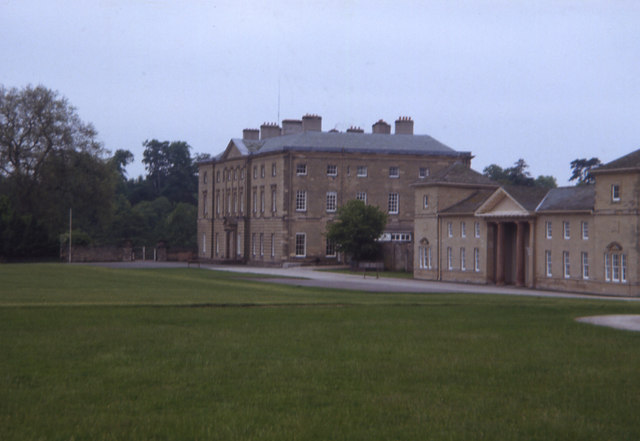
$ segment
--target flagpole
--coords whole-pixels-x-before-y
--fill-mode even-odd
[[[68,262],[71,263],[72,259],[72,208],[70,208],[69,213],[69,245],[68,258]]]

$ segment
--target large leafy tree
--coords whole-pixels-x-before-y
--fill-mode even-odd
[[[376,258],[379,252],[379,244],[377,240],[383,232],[387,222],[387,214],[375,206],[367,205],[361,200],[351,200],[338,209],[336,221],[327,224],[326,237],[335,243],[337,250],[345,253],[357,262],[364,260],[372,260]]]
[[[521,158],[515,162],[513,166],[505,169],[496,164],[492,164],[484,168],[483,174],[496,182],[507,185],[530,186],[552,188],[556,188],[557,184],[554,177],[541,175],[534,179],[528,171],[528,164]]]
[[[147,179],[152,185],[156,197],[164,196],[173,202],[183,202],[195,204],[197,201],[195,196],[197,188],[196,166],[190,154],[191,147],[185,142],[181,141],[167,142],[153,139],[144,142],[143,162],[147,171]]]
[[[572,174],[569,181],[576,181],[576,184],[579,185],[591,184],[595,182],[595,178],[591,175],[590,171],[594,168],[599,166],[602,164],[598,157],[593,157],[589,159],[583,158],[575,159],[570,163],[572,171]]]

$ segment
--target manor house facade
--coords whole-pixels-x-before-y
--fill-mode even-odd
[[[596,184],[552,189],[500,186],[467,167],[456,164],[412,185],[415,190],[414,277],[420,279],[477,283],[508,284],[533,288],[630,296],[640,296],[639,251],[640,237],[640,149],[593,170]]]
[[[391,134],[391,125],[381,120],[372,125],[372,134],[353,127],[342,133],[335,131],[323,132],[321,116],[307,115],[298,120],[284,120],[281,125],[264,123],[260,129],[244,129],[242,138],[232,139],[222,154],[210,160],[199,163],[198,258],[219,262],[241,262],[253,265],[286,265],[292,263],[336,263],[339,257],[334,245],[325,239],[326,224],[335,218],[337,208],[350,199],[358,199],[381,208],[390,215],[384,237],[389,265],[411,270],[413,262],[414,201],[412,183],[423,180],[456,162],[470,166],[471,153],[456,151],[427,135],[414,135],[412,118],[402,117],[395,121],[395,132]]]

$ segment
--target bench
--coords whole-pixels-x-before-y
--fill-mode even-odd
[[[382,262],[359,262],[358,264],[358,268],[363,271],[363,278],[366,278],[366,272],[369,271],[375,271],[376,273],[376,278],[379,278],[379,272],[383,270],[384,270],[384,263]]]

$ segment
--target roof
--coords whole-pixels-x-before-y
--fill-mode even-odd
[[[426,178],[415,185],[427,185],[450,184],[462,184],[495,188],[500,185],[489,178],[479,173],[460,162],[456,162],[451,165],[437,172]]]
[[[580,185],[582,186],[564,187],[550,189],[545,197],[539,205],[536,211],[574,211],[593,210],[595,201],[595,185]]]
[[[354,152],[359,153],[410,154],[422,154],[452,156],[470,155],[470,152],[459,152],[427,135],[399,135],[306,131],[294,134],[278,136],[260,140],[246,140],[237,138],[231,139],[243,154],[258,154],[294,150]]]
[[[619,158],[603,165],[592,170],[591,169],[591,173],[594,173],[613,171],[628,169],[640,169],[640,149],[637,150]]]
[[[485,190],[480,190],[473,193],[465,199],[457,203],[452,206],[442,210],[442,214],[452,214],[473,213],[478,208],[493,194],[494,190],[487,189]]]
[[[526,186],[512,186],[503,186],[504,191],[510,195],[514,200],[526,210],[531,212],[535,211],[540,203],[549,191],[549,188]]]

